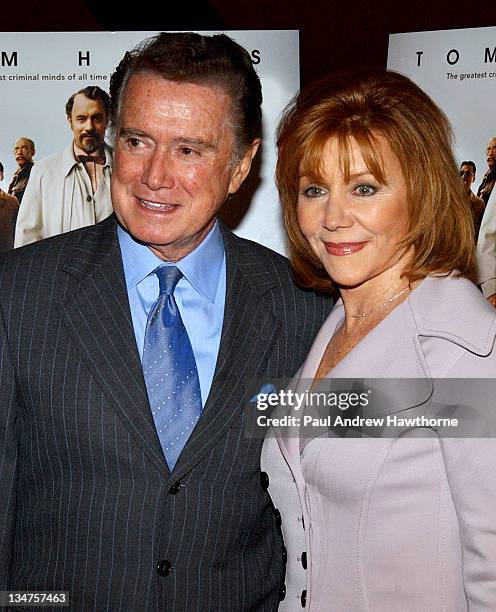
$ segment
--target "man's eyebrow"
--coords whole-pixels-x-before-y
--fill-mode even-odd
[[[121,128],[119,131],[119,137],[131,136],[148,137],[148,134],[140,130],[133,128]]]
[[[199,138],[181,137],[177,137],[173,139],[173,143],[180,144],[191,145],[195,146],[200,147],[207,150],[216,150],[216,145],[209,141]]]
[[[184,136],[178,136],[173,139],[173,143],[176,144],[188,145],[200,147],[206,150],[216,150],[217,146],[213,143],[211,141],[200,138],[195,138]],[[121,128],[119,132],[119,137],[135,137],[150,138],[149,134],[138,129],[134,128]]]

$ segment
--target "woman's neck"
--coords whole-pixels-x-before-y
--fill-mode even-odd
[[[375,325],[380,321],[395,307],[407,298],[411,288],[408,279],[402,275],[404,268],[404,262],[399,262],[380,275],[353,287],[339,287],[346,315],[343,332],[350,333]]]

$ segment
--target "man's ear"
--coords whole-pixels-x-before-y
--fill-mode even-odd
[[[234,166],[232,173],[228,193],[233,194],[238,190],[248,175],[251,167],[252,162],[258,150],[261,143],[261,139],[254,139],[252,143],[246,151],[242,159]]]

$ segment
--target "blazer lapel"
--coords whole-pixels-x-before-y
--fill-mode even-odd
[[[275,317],[271,314],[273,307],[264,294],[276,283],[268,271],[250,254],[243,257],[243,243],[229,232],[223,229],[226,254],[227,272],[226,298],[223,327],[218,358],[210,392],[203,413],[181,455],[174,471],[176,477],[192,468],[230,428],[243,426],[243,414],[248,396],[254,384],[262,376],[280,330],[280,325]]]
[[[111,219],[90,229],[76,247],[72,258],[63,268],[65,272],[77,280],[71,295],[59,308],[59,313],[76,346],[80,348],[82,357],[96,381],[132,437],[164,476],[169,475],[155,428],[149,405],[139,357],[136,345],[126,289],[115,220]]]
[[[407,410],[426,403],[433,394],[433,384],[429,377],[429,371],[419,341],[419,333],[408,299],[396,308],[350,351],[325,378],[321,385],[315,388],[316,392],[326,393],[361,392],[370,392],[369,402],[362,416],[375,418]],[[304,393],[309,383],[314,377],[328,343],[337,328],[343,323],[344,310],[341,300],[339,300],[315,340],[301,373],[300,380],[296,386],[298,392]],[[286,446],[288,454],[294,454],[297,446],[299,446],[298,456],[306,444],[315,437],[327,434],[327,425],[321,427],[310,427],[300,431],[299,442],[282,437],[281,444]],[[307,406],[304,413],[318,418],[320,413]],[[343,411],[343,417],[348,415]]]

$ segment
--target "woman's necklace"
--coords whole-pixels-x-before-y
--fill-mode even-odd
[[[385,307],[389,304],[397,299],[406,292],[410,290],[410,285],[402,290],[391,297],[381,304],[368,311],[356,314],[345,314],[345,318],[354,318],[358,319],[363,318]]]

